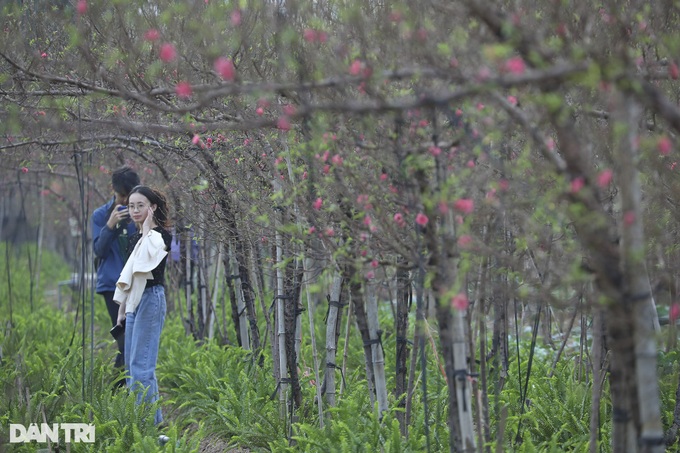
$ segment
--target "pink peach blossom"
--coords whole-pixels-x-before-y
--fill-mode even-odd
[[[434,146],[430,146],[428,150],[431,155],[435,156],[435,157],[440,155],[442,151],[440,147]]]
[[[235,9],[231,14],[230,19],[232,26],[236,27],[240,25],[242,17],[241,16],[241,12],[239,9]]]
[[[469,235],[461,235],[458,239],[457,244],[462,248],[466,248],[471,244],[473,240],[471,236]]]
[[[464,214],[468,214],[474,211],[474,201],[471,199],[465,199],[463,198],[455,201],[453,206],[455,210]]]
[[[657,148],[660,154],[663,155],[669,155],[672,149],[672,143],[669,137],[665,136],[660,137],[657,142]]]
[[[429,221],[428,217],[423,213],[421,212],[419,213],[418,213],[415,219],[416,223],[421,226],[426,226]]]
[[[186,81],[181,81],[176,85],[175,90],[178,97],[183,98],[189,98],[191,97],[193,92],[192,87],[190,83]]]
[[[613,178],[613,171],[610,169],[606,169],[599,173],[599,174],[597,178],[598,187],[599,186],[603,188],[608,186],[611,182]]]
[[[289,119],[287,116],[282,116],[278,118],[277,123],[277,127],[279,130],[286,131],[286,132],[290,130],[291,126]]]
[[[577,177],[572,180],[570,184],[570,189],[572,193],[577,193],[584,187],[585,183],[584,179],[581,177]]]
[[[512,74],[518,75],[524,73],[526,68],[525,63],[521,57],[512,57],[505,62],[504,69],[508,72]]]
[[[153,28],[148,30],[144,33],[144,39],[151,42],[158,40],[160,37],[160,33],[157,29]]]
[[[671,305],[671,306],[669,310],[669,315],[670,321],[674,323],[678,318],[680,315],[680,303],[676,302]]]
[[[165,43],[161,45],[159,56],[163,62],[170,62],[176,59],[177,55],[174,45],[170,43]]]
[[[291,116],[295,115],[296,111],[296,107],[295,106],[291,104],[288,104],[283,107],[283,111],[285,115],[290,116]]]
[[[628,211],[624,213],[623,217],[623,221],[625,226],[630,226],[635,222],[636,218],[635,212],[631,211]]]
[[[219,74],[222,79],[228,81],[233,81],[235,77],[235,68],[232,60],[224,57],[218,57],[214,63],[214,67],[215,71]]]
[[[675,62],[672,62],[669,66],[668,70],[669,74],[669,75],[673,80],[677,80],[680,75],[680,70]]]
[[[469,301],[466,295],[459,293],[452,297],[451,301],[451,305],[454,309],[462,311],[463,310],[467,309],[469,305]]]
[[[86,14],[88,8],[88,4],[86,0],[79,0],[76,6],[76,10],[79,15],[83,15]]]
[[[317,39],[317,34],[316,30],[308,28],[303,31],[303,39],[308,42],[312,43],[316,41]]]
[[[352,75],[359,75],[363,69],[364,65],[361,60],[357,59],[355,59],[350,66],[349,73]]]

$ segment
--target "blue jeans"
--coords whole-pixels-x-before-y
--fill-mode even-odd
[[[129,376],[127,380],[128,387],[133,391],[137,392],[137,404],[141,403],[143,398],[148,402],[156,402],[159,396],[158,385],[155,371],[157,362],[161,332],[163,327],[166,311],[166,304],[164,288],[161,284],[144,289],[140,303],[134,313],[126,313],[125,344],[125,364]],[[154,420],[155,425],[162,422],[162,413],[158,407]]]

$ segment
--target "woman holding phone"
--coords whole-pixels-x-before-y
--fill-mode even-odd
[[[117,281],[114,301],[119,304],[117,324],[125,323],[125,363],[129,377],[127,382],[129,388],[137,393],[137,404],[141,403],[142,398],[151,403],[158,399],[158,385],[155,372],[157,361],[161,334],[166,312],[166,303],[164,287],[164,278],[167,255],[170,248],[172,237],[168,229],[168,206],[165,196],[158,191],[145,186],[135,186],[128,195],[128,212],[139,231],[130,238],[129,247],[130,255]],[[163,420],[160,408],[156,412],[154,421],[157,425]]]

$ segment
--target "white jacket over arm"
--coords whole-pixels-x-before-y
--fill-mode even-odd
[[[151,271],[156,268],[167,255],[168,253],[165,249],[165,244],[162,235],[158,232],[154,230],[150,230],[146,236],[142,236],[135,246],[123,269],[117,282],[113,300],[118,304],[125,303],[126,305],[125,309],[126,313],[134,313],[141,299],[142,294],[146,286],[146,281],[153,278]]]

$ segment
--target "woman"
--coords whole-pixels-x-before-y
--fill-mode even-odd
[[[128,207],[130,215],[137,227],[138,232],[131,237],[129,244],[130,255],[117,282],[114,300],[119,303],[118,324],[125,322],[125,363],[128,375],[128,387],[137,393],[137,404],[144,399],[149,402],[155,402],[158,398],[158,386],[155,371],[157,362],[160,338],[166,312],[166,304],[164,288],[164,277],[167,255],[170,248],[172,237],[168,230],[168,205],[162,193],[145,186],[135,186],[128,195]],[[160,408],[155,413],[155,425],[163,421]]]

